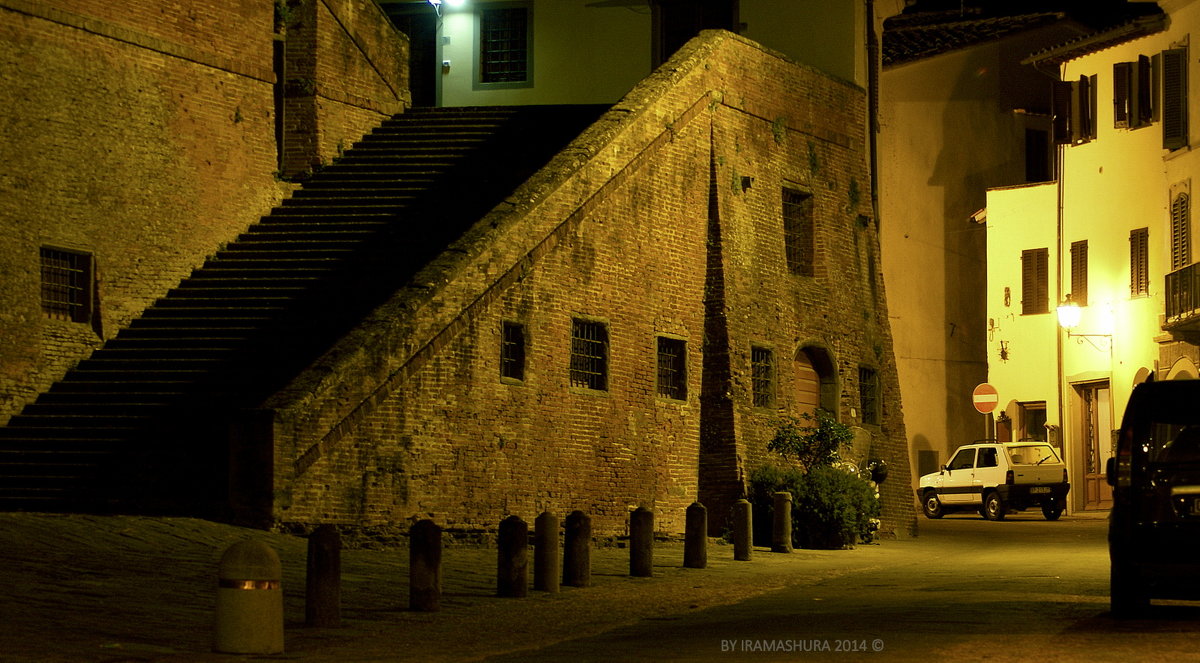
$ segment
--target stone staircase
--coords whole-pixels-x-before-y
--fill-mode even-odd
[[[392,292],[546,162],[606,109],[594,106],[415,109],[387,120],[333,163],[311,176],[291,197],[224,247],[0,429],[0,510],[166,513],[222,517],[228,505],[229,427],[240,410],[253,407],[279,389]]]

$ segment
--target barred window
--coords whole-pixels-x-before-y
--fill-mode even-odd
[[[813,199],[811,195],[794,189],[784,188],[782,192],[782,210],[786,259],[789,271],[794,274],[809,276],[814,275],[814,242]]]
[[[41,301],[43,310],[50,318],[80,322],[86,322],[90,319],[92,278],[92,260],[90,254],[45,247],[40,248],[41,285]]]
[[[528,6],[516,5],[507,5],[498,7],[480,8],[479,13],[479,40],[478,81],[485,84],[506,83],[527,83],[531,80],[529,75],[530,33],[530,11]]]
[[[577,319],[573,319],[570,374],[570,386],[602,391],[607,390],[608,364],[608,339],[606,326],[602,323]]]
[[[772,407],[774,403],[773,393],[774,389],[774,377],[773,354],[770,349],[759,347],[751,347],[752,388],[753,406],[758,407]]]
[[[502,326],[500,363],[501,369],[501,377],[520,381],[524,380],[525,356],[525,331],[523,325],[513,322],[504,322]]]
[[[877,371],[869,367],[859,366],[859,381],[861,420],[864,423],[879,425],[880,421],[879,388],[879,380]]]
[[[659,396],[677,400],[686,400],[687,396],[686,383],[686,341],[659,336],[657,350],[657,392]]]

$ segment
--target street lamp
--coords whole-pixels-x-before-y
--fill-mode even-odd
[[[1068,335],[1071,335],[1070,330],[1076,327],[1079,323],[1081,319],[1081,309],[1078,304],[1072,301],[1068,293],[1064,302],[1057,307],[1057,317],[1060,326],[1068,331]]]

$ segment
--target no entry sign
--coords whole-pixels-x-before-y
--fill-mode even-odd
[[[982,414],[986,414],[992,412],[996,407],[998,403],[998,393],[995,387],[987,383],[982,383],[975,387],[972,394],[972,398],[975,409]]]

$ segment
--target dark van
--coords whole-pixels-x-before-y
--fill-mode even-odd
[[[1135,388],[1127,405],[1114,456],[1107,462],[1107,481],[1113,488],[1114,504],[1110,515],[1109,540],[1111,567],[1111,606],[1114,616],[1132,616],[1147,608],[1151,598],[1200,600],[1200,379],[1143,383]]]

